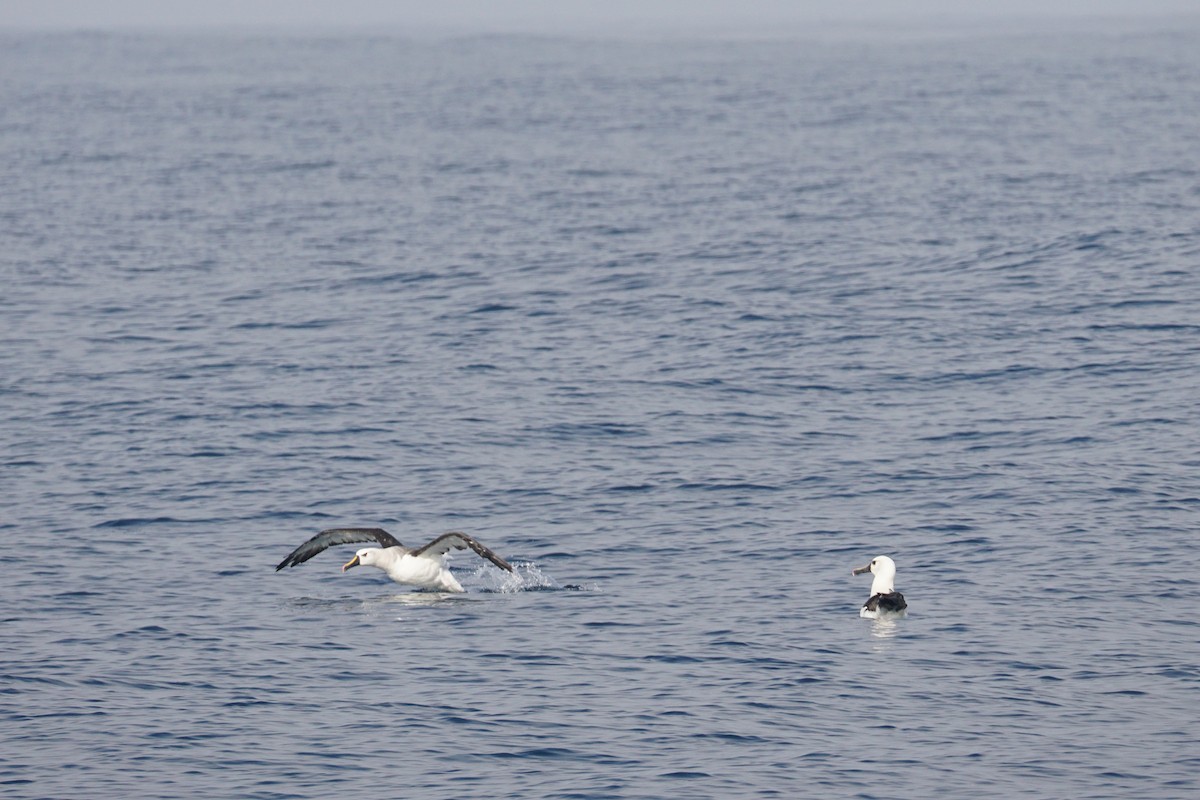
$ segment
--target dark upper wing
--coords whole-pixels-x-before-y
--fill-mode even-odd
[[[902,594],[898,592],[893,592],[885,594],[881,593],[871,596],[864,607],[870,611],[898,612],[906,609],[907,605],[905,600]]]
[[[401,546],[401,543],[385,530],[380,528],[337,528],[324,530],[303,543],[293,551],[276,567],[276,572],[285,567],[294,567],[308,560],[319,553],[330,547],[343,544],[375,541],[383,547]]]
[[[469,548],[502,569],[514,573],[513,567],[497,554],[471,537],[461,532],[449,532],[439,536],[430,542],[409,552],[414,556],[423,554],[438,555],[443,555],[452,549],[462,549]]]

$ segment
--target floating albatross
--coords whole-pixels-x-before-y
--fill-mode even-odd
[[[372,566],[382,569],[390,578],[398,583],[444,591],[461,593],[465,591],[444,563],[444,556],[452,549],[460,550],[469,548],[498,567],[509,572],[514,572],[513,567],[497,554],[466,534],[459,532],[448,532],[417,548],[406,548],[391,534],[380,528],[336,528],[322,531],[299,546],[276,567],[276,571],[299,565],[332,546],[362,542],[377,542],[381,547],[360,549],[351,560],[342,567],[342,571],[361,565]]]
[[[860,617],[873,619],[887,616],[905,615],[907,604],[902,594],[894,590],[894,583],[896,568],[894,561],[889,556],[877,556],[868,565],[852,569],[852,576],[870,572],[874,576],[871,588],[871,595],[860,610]]]

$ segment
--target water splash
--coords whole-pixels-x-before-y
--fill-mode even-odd
[[[565,586],[543,572],[535,562],[516,562],[512,564],[514,572],[509,573],[490,565],[480,565],[471,575],[471,590],[498,593],[512,593],[532,591],[546,591],[577,590],[581,588],[577,586]]]

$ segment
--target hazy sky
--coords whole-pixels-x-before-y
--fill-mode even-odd
[[[1198,0],[942,0],[204,0],[0,0],[0,28],[246,27],[251,26],[386,28],[396,30],[432,28],[541,32],[633,28],[671,29],[800,27],[813,21],[954,21],[984,18],[1132,16],[1143,17],[1200,13]]]

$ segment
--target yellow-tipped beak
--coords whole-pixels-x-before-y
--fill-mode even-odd
[[[356,554],[353,558],[342,567],[342,573],[349,569],[360,565],[359,558]]]

